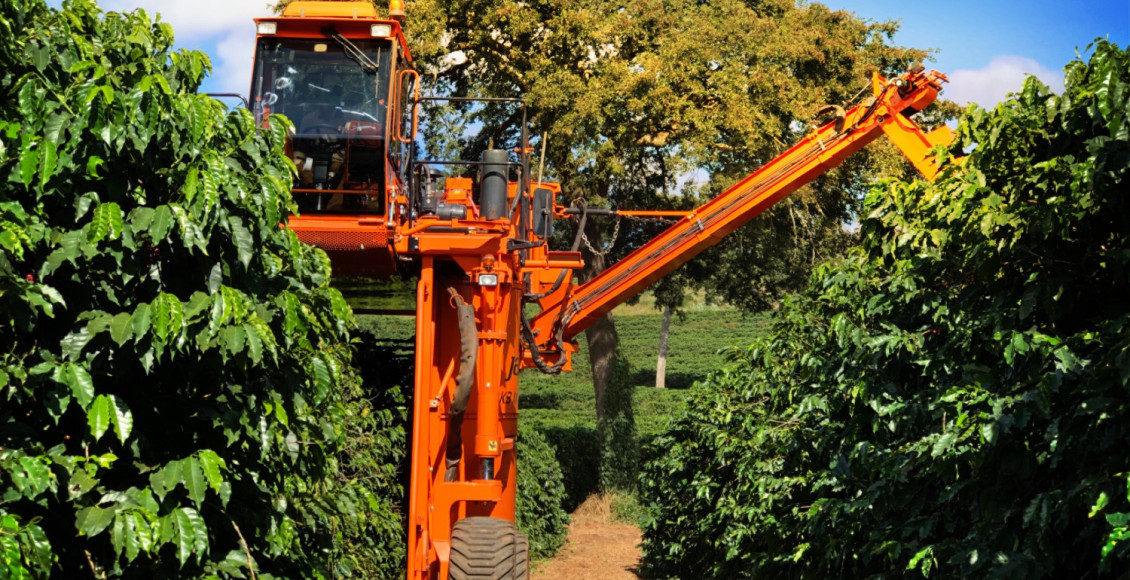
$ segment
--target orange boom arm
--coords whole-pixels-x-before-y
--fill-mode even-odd
[[[580,333],[600,317],[701,252],[815,178],[838,165],[846,158],[885,132],[928,180],[936,176],[937,168],[929,153],[933,147],[950,143],[953,133],[944,126],[928,135],[908,117],[934,101],[945,79],[941,73],[916,71],[907,73],[889,82],[876,74],[873,79],[874,97],[807,136],[787,151],[769,162],[731,188],[687,215],[657,237],[573,291],[559,303],[548,307],[533,320],[533,328],[541,330],[539,336],[548,337],[556,324],[562,331],[561,338],[568,340]]]

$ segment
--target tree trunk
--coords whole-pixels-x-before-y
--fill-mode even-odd
[[[656,369],[656,376],[655,387],[661,389],[665,388],[665,378],[667,363],[667,358],[669,343],[669,329],[672,312],[671,305],[666,305],[663,310],[663,316],[660,331],[658,355]]]
[[[588,346],[596,406],[596,417],[599,422],[605,415],[605,396],[617,357],[618,347],[618,337],[612,315],[608,313],[600,318],[584,332]],[[592,279],[606,268],[605,256],[582,250],[585,255],[585,265],[582,271],[582,280],[587,281]],[[603,243],[600,228],[590,219],[585,230],[594,247],[600,249]]]

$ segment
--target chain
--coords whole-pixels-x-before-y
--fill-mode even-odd
[[[650,223],[666,225],[670,225],[674,224],[679,220],[675,219],[655,216],[640,216],[617,214],[617,219],[615,223],[611,239],[604,247],[603,251],[597,251],[592,245],[590,241],[583,231],[581,231],[581,239],[589,251],[593,254],[599,256],[606,256],[611,250],[619,234],[621,222],[621,218],[640,223]]]
[[[611,250],[619,234],[621,220],[618,215],[614,228],[611,239],[604,247],[602,251],[598,251],[591,245],[590,241],[585,233],[581,230],[581,239],[590,252],[596,256],[602,257],[607,255]]]
[[[676,219],[654,216],[649,217],[647,216],[642,216],[624,215],[623,217],[632,221],[643,223],[653,223],[667,225],[675,224],[678,220]]]

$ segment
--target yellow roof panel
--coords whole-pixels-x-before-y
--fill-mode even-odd
[[[286,6],[283,13],[283,17],[336,18],[378,18],[374,5],[368,2],[307,1],[295,1]]]

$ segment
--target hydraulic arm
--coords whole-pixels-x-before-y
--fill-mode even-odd
[[[875,74],[873,81],[873,96],[810,134],[795,145],[717,197],[691,212],[654,239],[579,287],[554,293],[555,303],[543,303],[544,310],[531,323],[542,341],[541,350],[554,352],[558,348],[547,340],[555,335],[566,342],[581,332],[597,319],[704,250],[796,190],[830,169],[885,132],[927,179],[933,180],[938,170],[929,151],[937,145],[949,144],[953,133],[945,126],[927,134],[908,117],[933,102],[946,79],[940,72],[915,70],[889,81]]]

